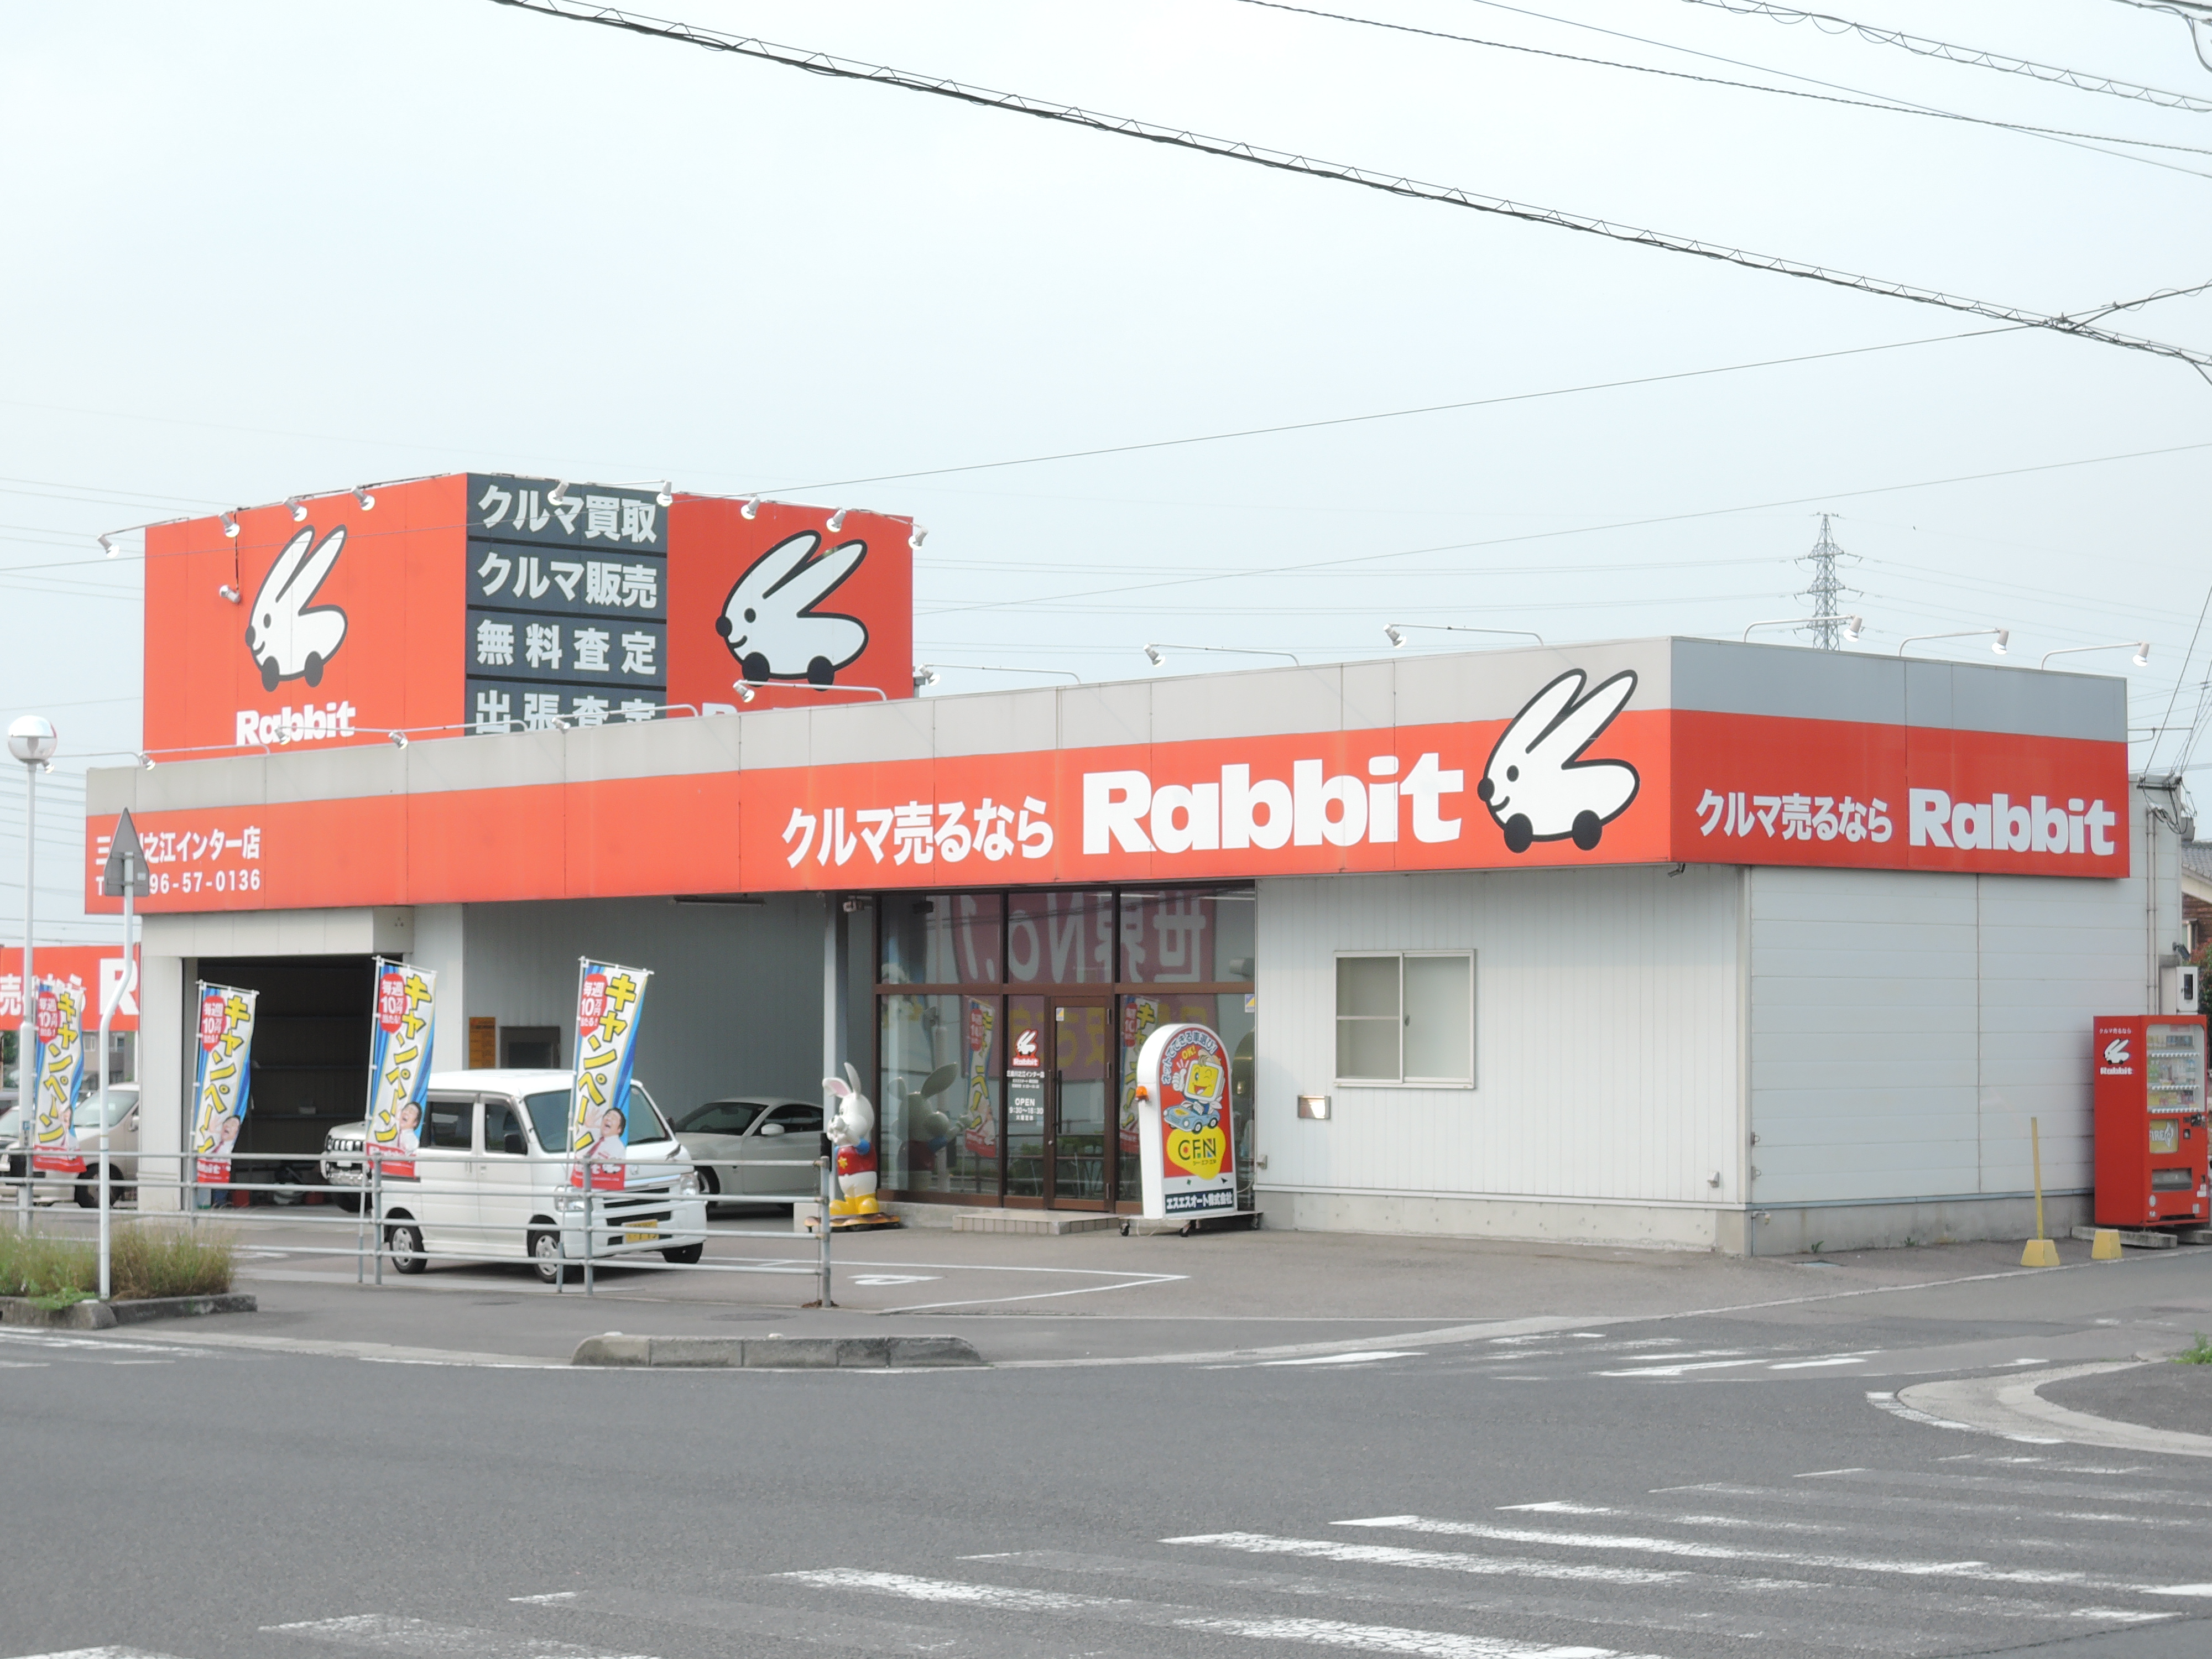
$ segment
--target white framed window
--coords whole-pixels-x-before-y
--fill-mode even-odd
[[[1471,1087],[1474,1083],[1474,953],[1471,951],[1418,951],[1414,952],[1342,952],[1336,957],[1336,1080],[1340,1083]]]

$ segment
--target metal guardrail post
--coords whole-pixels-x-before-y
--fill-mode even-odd
[[[819,1200],[819,1242],[818,1304],[824,1309],[832,1308],[831,1209],[834,1195],[834,1158],[825,1157],[816,1160],[821,1173],[821,1189]]]
[[[594,1241],[592,1228],[593,1200],[590,1171],[587,1165],[584,1191],[583,1275],[586,1297],[595,1295],[593,1270]]]
[[[384,1243],[380,1160],[370,1160],[368,1169],[370,1191],[364,1201],[365,1212],[373,1209],[370,1228],[371,1246],[374,1255],[374,1284],[380,1287],[383,1281]]]

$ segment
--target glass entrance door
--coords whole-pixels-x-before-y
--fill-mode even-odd
[[[1047,1121],[1047,1205],[1061,1208],[1107,1208],[1110,1192],[1110,1088],[1109,1003],[1107,1000],[1054,1000],[1048,1032],[1051,1044]]]

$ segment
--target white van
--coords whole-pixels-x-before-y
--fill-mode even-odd
[[[586,1196],[569,1185],[574,1166],[565,1153],[573,1079],[566,1071],[484,1070],[432,1074],[412,1180],[383,1176],[381,1204],[386,1248],[400,1272],[421,1273],[432,1255],[482,1258],[525,1254],[546,1283],[556,1283],[586,1256]],[[633,1081],[625,1188],[589,1194],[590,1255],[596,1261],[622,1261],[654,1253],[678,1265],[699,1261],[705,1244],[706,1211],[696,1170],[669,1132],[648,1091]]]

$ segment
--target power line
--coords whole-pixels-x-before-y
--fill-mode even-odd
[[[2025,136],[2132,145],[2198,155],[2212,155],[2212,149],[2065,130],[1973,116],[1951,110],[1889,99],[1856,88],[1836,88],[1856,94],[1852,96],[1759,84],[1668,69],[1595,58],[1288,3],[1288,0],[1236,0],[1238,3],[1576,64],[1607,68],[1704,85],[1751,91],[1872,111],[1947,120],[2007,131]],[[1836,86],[1765,66],[1695,53],[1759,72],[1806,81],[1808,85]],[[2143,161],[2148,158],[2118,155],[2118,160]]]
[[[1741,15],[1755,15],[1788,24],[1810,22],[1827,32],[1848,31],[1874,44],[1888,46],[1948,62],[2026,76],[2052,83],[2195,112],[2212,112],[2212,101],[2108,77],[1909,34],[1829,15],[1770,3],[1770,0],[1686,0],[1687,3],[1712,7]]]
[[[2212,70],[2212,4],[2204,0],[2121,0],[2125,3],[2144,9],[2161,12],[2179,18],[2185,24],[2201,63],[2209,70]]]
[[[1139,121],[899,71],[681,22],[637,15],[580,0],[492,0],[497,3],[565,21],[589,23],[753,58],[835,78],[867,82],[1291,173],[1354,185],[1378,191],[1566,229],[1711,260],[2052,331],[2188,363],[2212,383],[2212,353],[2111,332],[2080,321],[1837,270],[1810,264],[1466,191]]]

